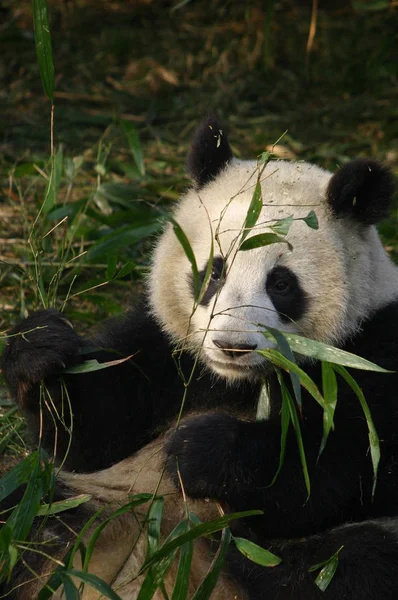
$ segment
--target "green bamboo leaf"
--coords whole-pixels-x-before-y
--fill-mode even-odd
[[[164,499],[161,497],[154,500],[150,508],[147,519],[148,524],[147,529],[147,544],[148,542],[147,555],[146,560],[149,560],[153,553],[158,549],[160,541],[161,531],[161,521],[163,512],[164,504]]]
[[[96,359],[92,359],[88,360],[81,364],[70,367],[63,370],[63,373],[74,374],[78,374],[92,372],[108,368],[119,365],[131,359],[133,355],[125,357],[111,361],[100,363]]]
[[[259,179],[256,184],[248,211],[246,217],[241,238],[241,244],[245,239],[250,231],[255,225],[257,222],[262,209],[262,193],[261,184]]]
[[[145,175],[145,166],[139,136],[136,128],[132,122],[126,121],[122,121],[122,126],[125,134],[127,138],[128,143],[136,165],[138,169],[141,176],[144,177]]]
[[[270,227],[276,235],[277,234],[285,236],[288,233],[291,226],[293,222],[293,216],[291,215],[283,219],[275,221],[275,223]]]
[[[181,548],[178,569],[176,577],[171,600],[186,600],[188,593],[190,574],[191,566],[193,557],[194,545],[193,540],[186,542]]]
[[[44,90],[50,101],[53,103],[55,82],[51,40],[50,30],[47,7],[46,0],[33,0],[33,12],[34,30],[36,49],[40,73]]]
[[[37,512],[37,516],[47,516],[57,514],[64,511],[69,510],[89,501],[91,499],[91,495],[87,494],[81,494],[76,496],[65,499],[61,501],[57,501],[50,504],[42,504]]]
[[[309,568],[309,572],[312,572],[321,568],[321,570],[315,580],[315,583],[322,592],[326,590],[330,583],[336,571],[338,564],[338,556],[340,552],[345,546],[341,546],[333,556],[328,559]]]
[[[280,384],[284,394],[286,395],[287,402],[289,407],[290,417],[295,431],[297,444],[302,468],[306,487],[307,491],[307,497],[306,501],[308,500],[310,495],[311,487],[304,447],[302,438],[300,422],[298,416],[296,406],[291,396],[289,391],[285,385],[283,378],[280,378]]]
[[[173,226],[173,230],[185,253],[190,263],[193,276],[194,284],[194,296],[196,302],[200,296],[199,281],[199,273],[195,256],[189,241],[186,235],[178,223],[171,216],[169,218]]]
[[[289,405],[289,401],[286,395],[286,389],[284,385],[282,385],[283,380],[282,376],[277,369],[277,375],[279,383],[281,387],[282,402],[281,413],[281,445],[279,463],[277,470],[270,484],[270,488],[274,484],[281,470],[284,460],[288,430],[291,421]]]
[[[199,293],[197,300],[197,304],[200,304],[206,292],[211,276],[213,267],[214,251],[214,246],[213,235],[211,238],[211,245],[209,259],[207,265],[205,274]]]
[[[150,219],[146,225],[133,227],[129,226],[122,226],[108,235],[103,237],[91,247],[86,256],[86,257],[89,262],[97,260],[99,257],[106,256],[130,245],[136,244],[146,238],[151,236],[159,230],[160,224],[158,220]]]
[[[238,550],[247,558],[253,562],[262,566],[267,567],[275,567],[281,563],[281,559],[277,556],[272,553],[268,550],[244,538],[238,537],[234,537],[233,540]]]
[[[333,420],[333,416],[330,408],[326,403],[318,388],[312,379],[299,367],[294,362],[290,361],[278,351],[274,349],[263,349],[261,350],[256,350],[259,354],[263,356],[272,363],[288,372],[292,371],[297,374],[300,380],[301,384],[311,395],[326,412],[328,417],[331,421],[331,428],[334,429]]]
[[[225,528],[230,521],[251,516],[263,515],[263,511],[257,510],[251,510],[229,514],[209,522],[203,523],[178,536],[178,537],[167,543],[165,542],[162,546],[151,558],[149,562],[145,562],[140,571],[140,573],[144,571],[157,561],[166,556],[172,551],[178,548],[187,542],[196,538],[210,535]]]
[[[86,548],[85,556],[83,564],[83,570],[87,571],[94,548],[99,536],[108,523],[112,520],[126,513],[131,512],[137,507],[148,502],[153,499],[153,495],[149,494],[136,494],[129,503],[117,510],[108,517],[95,529],[88,542]],[[79,537],[80,539],[76,540],[75,547],[82,537],[82,531]]]
[[[145,578],[136,600],[151,600],[153,597],[157,589],[161,585],[166,574],[171,565],[174,560],[178,550],[178,546],[171,549],[162,556],[153,562]],[[185,520],[178,524],[164,542],[163,547],[168,545],[186,531],[189,527],[189,522]],[[151,557],[155,557],[153,553]],[[159,557],[159,552],[157,554]]]
[[[75,585],[69,576],[65,572],[61,572],[61,578],[64,590],[62,591],[64,592],[63,597],[65,597],[65,600],[79,600],[80,596],[79,592]]]
[[[361,405],[368,427],[368,433],[373,470],[374,475],[373,479],[372,498],[374,497],[377,481],[377,476],[380,459],[380,444],[377,432],[373,422],[370,410],[363,393],[361,389],[355,380],[342,365],[332,365],[335,371],[341,375],[341,376],[355,393]]]
[[[311,210],[306,217],[302,219],[307,225],[309,227],[315,230],[317,230],[319,227],[318,219],[314,210]]]
[[[275,339],[279,348],[280,352],[290,361],[296,364],[296,361],[293,354],[289,344],[284,334],[278,330],[267,326],[267,331],[269,331]],[[296,401],[301,411],[302,406],[301,389],[300,380],[297,374],[296,374],[291,371],[289,374],[291,379],[293,390],[295,395]]]
[[[293,249],[292,245],[285,239],[274,233],[263,233],[251,237],[247,239],[240,245],[239,250],[244,251],[272,244],[279,243],[283,243],[287,244],[290,250],[294,250]]]
[[[0,502],[2,502],[5,498],[11,494],[23,484],[29,480],[35,465],[38,459],[38,453],[36,450],[19,463],[10,471],[3,476],[0,480]]]
[[[231,534],[229,528],[223,530],[220,546],[219,547],[208,572],[193,596],[191,600],[207,600],[210,598],[218,579],[222,568],[224,564],[226,554],[228,550],[231,540]]]
[[[322,362],[322,386],[323,396],[327,405],[329,406],[333,417],[334,417],[335,410],[337,403],[337,399],[338,389],[336,377],[333,368],[330,363]],[[317,460],[319,459],[325,447],[331,428],[331,422],[326,412],[324,410],[323,417],[323,434]]]
[[[122,600],[120,596],[104,581],[94,574],[74,569],[70,569],[68,572],[68,576],[77,578],[86,583],[98,591],[104,596],[112,600]]]
[[[385,373],[391,372],[365,359],[346,351],[334,347],[327,344],[294,334],[283,332],[283,334],[290,346],[293,352],[323,361],[357,369],[373,371]],[[269,339],[274,339],[274,335],[264,330],[263,335]]]

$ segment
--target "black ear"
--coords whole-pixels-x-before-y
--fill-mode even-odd
[[[351,217],[366,225],[374,224],[387,215],[394,189],[394,180],[391,172],[380,164],[373,160],[363,159],[356,159],[346,164],[333,175],[328,186],[327,197],[331,207],[336,216],[342,216]]]
[[[228,162],[232,159],[233,155],[226,136],[216,117],[211,115],[201,122],[194,135],[188,159],[188,168],[195,182],[198,189],[202,187],[217,176],[220,171],[225,168]]]

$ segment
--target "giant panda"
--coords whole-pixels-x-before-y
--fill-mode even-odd
[[[112,500],[115,488],[145,491],[147,473],[164,471],[167,491],[180,489],[204,517],[219,504],[231,510],[261,509],[264,514],[244,523],[247,536],[276,553],[283,561],[276,568],[259,567],[232,549],[214,598],[283,599],[328,599],[374,600],[398,598],[398,411],[396,370],[398,351],[398,270],[385,253],[374,225],[387,214],[393,192],[392,175],[372,159],[351,160],[333,174],[309,163],[273,161],[261,169],[258,162],[234,159],[226,134],[213,116],[203,121],[195,134],[188,162],[193,184],[177,205],[173,218],[156,243],[144,302],[123,319],[105,324],[103,331],[89,340],[81,339],[65,316],[53,310],[36,312],[11,331],[1,364],[11,392],[26,416],[33,435],[66,466],[62,480],[69,490],[93,493],[94,506]],[[301,429],[312,489],[308,498],[293,428],[289,428],[283,466],[274,484],[270,485],[279,463],[281,443],[281,391],[273,366],[257,351],[273,345],[263,334],[264,326],[295,333],[342,348],[383,366],[390,374],[356,371],[355,378],[366,397],[380,439],[381,455],[376,491],[372,497],[373,474],[366,421],[357,398],[349,386],[340,380],[334,429],[320,458],[323,411],[303,389]],[[127,555],[122,541],[116,532],[103,539],[93,570],[118,573]],[[268,232],[274,222],[293,215],[286,241],[241,251],[242,230],[247,237]],[[321,593],[309,568],[328,559],[339,550],[339,564],[330,585]],[[130,356],[117,366],[81,375],[63,373],[64,369],[91,358],[103,362]],[[261,184],[262,210],[252,230],[244,230],[257,181]],[[176,236],[176,222],[188,239],[199,271],[194,277],[191,257]],[[319,363],[305,360],[302,366],[320,387],[322,375]],[[265,388],[269,402],[267,418],[255,419]],[[314,209],[320,227],[313,231],[302,219]],[[158,445],[154,466],[137,470],[137,466],[153,458],[153,444]],[[201,546],[198,572],[212,558]],[[197,289],[211,271],[209,282],[198,304]],[[178,428],[169,429],[183,406],[184,417]],[[129,600],[137,596],[134,584],[121,595]],[[176,518],[179,513],[175,499],[167,518]],[[54,413],[63,414],[63,424],[55,425]],[[110,554],[121,562],[112,572]],[[128,558],[137,565],[139,550]],[[73,421],[73,437],[68,434]]]

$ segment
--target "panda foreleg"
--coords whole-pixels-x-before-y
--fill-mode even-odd
[[[170,439],[166,449],[169,455],[168,468],[172,474],[178,468],[185,491],[189,496],[199,498],[209,497],[220,501],[233,510],[262,509],[265,516],[256,518],[256,530],[265,531],[268,536],[289,537],[293,535],[308,535],[356,516],[368,508],[371,502],[371,463],[367,455],[367,435],[357,435],[355,429],[361,427],[362,421],[355,421],[338,436],[332,436],[318,464],[317,459],[322,431],[321,412],[319,422],[306,423],[302,430],[307,463],[311,484],[311,492],[308,498],[302,466],[293,427],[289,431],[283,464],[275,483],[271,484],[278,467],[280,455],[281,426],[279,417],[269,421],[253,422],[243,421],[221,413],[209,413],[186,420]],[[179,478],[174,475],[177,484]]]

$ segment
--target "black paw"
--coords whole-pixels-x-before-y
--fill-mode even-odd
[[[235,479],[235,470],[238,463],[238,447],[240,421],[225,414],[210,413],[191,418],[182,423],[178,429],[173,433],[166,446],[167,458],[167,468],[177,485],[181,484],[176,470],[178,469],[185,492],[193,498],[204,498],[208,497],[222,501],[228,501],[229,491]]]
[[[22,404],[25,393],[34,385],[42,380],[52,376],[57,376],[67,365],[71,364],[79,349],[79,339],[72,326],[63,314],[53,309],[37,311],[9,332],[2,358],[1,363],[5,379],[12,393]]]

